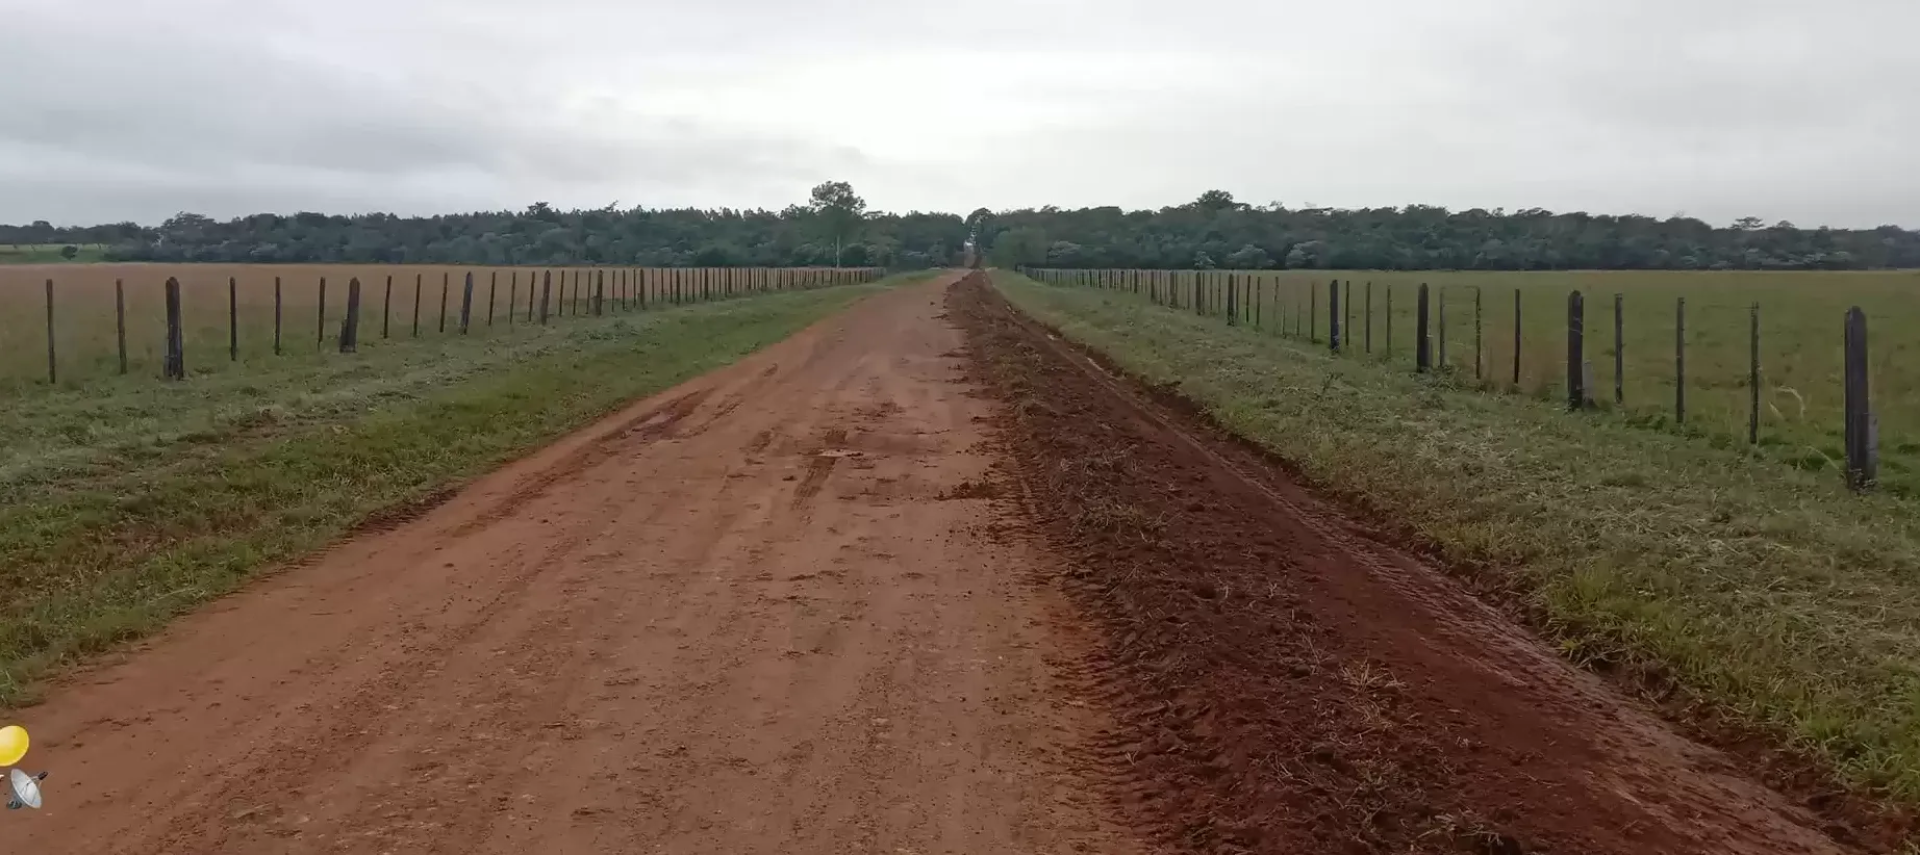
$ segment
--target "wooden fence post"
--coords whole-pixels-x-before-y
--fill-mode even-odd
[[[423,274],[417,274],[415,298],[413,302],[412,327],[412,337],[418,338],[420,333],[420,321],[423,284]]]
[[[1566,340],[1567,346],[1567,371],[1568,405],[1570,410],[1583,409],[1585,402],[1584,375],[1584,300],[1581,291],[1575,290],[1568,295]]]
[[[229,277],[229,340],[230,362],[237,362],[238,352],[237,295],[237,277]]]
[[[50,278],[45,280],[45,307],[48,379],[50,385],[57,384],[57,363],[55,325],[54,281]]]
[[[1226,277],[1226,292],[1225,297],[1226,321],[1228,326],[1238,326],[1238,321],[1237,286],[1235,273],[1229,273]]]
[[[1678,297],[1676,304],[1676,355],[1675,412],[1677,424],[1685,424],[1686,405],[1685,336],[1685,297]]]
[[[123,280],[116,278],[115,287],[116,319],[116,331],[119,374],[124,375],[128,373],[128,360],[126,338],[124,295]]]
[[[1624,371],[1623,294],[1617,292],[1614,296],[1614,339],[1615,401],[1616,405],[1624,405]]]
[[[1425,373],[1431,369],[1431,350],[1429,336],[1429,286],[1423,282],[1418,288],[1416,311],[1416,366],[1418,372]]]
[[[391,297],[393,276],[387,274],[383,302],[383,312],[381,336],[383,340],[390,337]]]
[[[460,309],[459,323],[461,335],[467,335],[469,331],[474,288],[473,275],[471,271],[467,271],[464,276],[463,287],[463,298]]]
[[[497,291],[497,270],[495,271],[490,271],[489,288],[488,312],[486,325],[490,327],[494,325],[495,306]]]
[[[1863,311],[1856,306],[1847,311],[1844,330],[1844,371],[1845,443],[1848,487],[1856,491],[1864,491],[1874,486],[1877,478],[1877,419],[1870,405],[1869,390],[1867,325]]]
[[[1484,369],[1482,295],[1482,286],[1474,285],[1474,364],[1476,381],[1484,380]]]
[[[1749,374],[1750,396],[1749,431],[1749,445],[1758,444],[1760,412],[1760,305],[1756,301],[1751,307],[1750,330],[1750,370]]]
[[[281,278],[276,276],[274,280],[274,352],[276,356],[282,355],[283,301],[283,296]]]
[[[317,335],[316,342],[317,346],[323,346],[326,340],[326,277],[321,277],[318,284],[317,327]]]
[[[439,314],[438,331],[441,335],[445,333],[448,313],[448,303],[450,291],[450,273],[443,272],[442,292],[439,305],[440,309]]]
[[[1342,329],[1349,347],[1351,342],[1352,334],[1351,310],[1353,305],[1351,282],[1349,278],[1345,284],[1342,296]]]
[[[549,308],[552,286],[552,271],[548,270],[544,273],[540,295],[540,301],[539,322],[545,326],[549,320]]]
[[[171,277],[165,281],[164,295],[167,331],[165,356],[163,366],[164,377],[171,380],[185,380],[184,351],[184,338],[182,330],[182,313],[180,285],[177,279]]]
[[[531,324],[534,321],[535,301],[535,296],[536,292],[533,271],[529,270],[529,299],[528,310],[526,316],[526,321]]]
[[[1265,326],[1264,319],[1260,317],[1263,306],[1267,300],[1267,284],[1260,281],[1260,273],[1247,273],[1246,278],[1246,294],[1254,299],[1254,329],[1258,330]],[[1139,288],[1135,288],[1135,294],[1139,294]]]
[[[1372,294],[1372,284],[1370,280],[1364,287],[1364,353],[1370,355],[1372,351],[1373,329]]]
[[[1384,355],[1390,359],[1392,355],[1392,337],[1393,321],[1392,298],[1393,291],[1391,283],[1387,284],[1384,295],[1384,339],[1383,343]]]
[[[345,317],[339,334],[338,347],[340,353],[349,354],[357,352],[358,329],[360,317],[361,284],[357,276],[349,280]]]
[[[594,316],[603,316],[605,308],[605,270],[596,271],[595,282],[595,289],[592,301]]]
[[[1512,363],[1512,385],[1516,390],[1520,388],[1522,360],[1521,356],[1522,338],[1522,298],[1520,289],[1516,288],[1514,292],[1513,358]]]
[[[647,296],[648,272],[646,268],[641,268],[636,271],[636,286],[637,306],[639,310],[644,312],[647,308]],[[781,285],[780,271],[769,271],[773,279],[773,285],[776,290],[784,290]]]
[[[1329,287],[1330,300],[1329,305],[1329,344],[1331,353],[1338,355],[1341,351],[1342,315],[1340,282],[1336,280],[1330,280]]]

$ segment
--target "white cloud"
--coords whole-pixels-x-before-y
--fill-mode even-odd
[[[852,180],[877,208],[964,210],[1047,204],[1161,206],[1219,186],[1246,200],[1355,206],[1411,203],[1693,214],[1721,222],[1743,214],[1846,225],[1920,221],[1920,101],[1909,93],[1920,59],[1902,42],[1920,21],[1920,7],[1897,0],[1836,0],[1813,7],[1781,0],[1628,0],[1612,3],[1373,0],[1336,4],[1234,0],[981,0],[965,6],[917,1],[618,0],[336,0],[175,0],[171,3],[0,1],[0,221],[158,219],[183,208],[225,217],[262,209],[428,212],[557,203],[782,207],[825,178]]]

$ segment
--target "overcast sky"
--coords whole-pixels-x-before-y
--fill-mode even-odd
[[[850,180],[875,209],[969,211],[1042,205],[1160,207],[1221,187],[1246,202],[1349,207],[1414,204],[1696,215],[1720,225],[1744,214],[1808,225],[1920,224],[1920,3],[1913,0],[1155,0],[327,0],[0,0],[0,222],[156,221],[183,209],[223,218],[258,211],[426,213],[522,207],[540,199],[562,206],[784,207],[823,179]]]

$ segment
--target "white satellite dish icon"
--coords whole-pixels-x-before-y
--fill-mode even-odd
[[[42,772],[37,775],[31,775],[15,767],[9,774],[9,783],[12,795],[6,806],[10,811],[26,807],[39,810],[43,803],[38,781],[45,780],[47,772]]]

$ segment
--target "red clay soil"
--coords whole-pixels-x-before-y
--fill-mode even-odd
[[[1219,440],[1187,416],[1169,411],[1009,307],[976,275],[952,290],[948,312],[966,329],[976,377],[1007,402],[998,427],[1018,469],[1022,499],[1064,564],[1062,586],[1097,630],[1087,669],[1115,725],[1083,765],[1105,783],[1111,805],[1153,840],[1177,851],[1287,853],[1830,853],[1874,850],[1745,775],[1730,757],[1686,739],[1596,677],[1572,668],[1521,629],[1421,560],[1374,539],[1246,448]]]
[[[750,358],[643,402],[435,502],[392,514],[362,534],[189,617],[143,645],[53,687],[46,703],[16,714],[36,735],[30,765],[50,770],[46,808],[3,817],[9,851],[49,853],[764,853],[768,855],[1227,852],[1833,853],[1851,851],[1782,799],[1561,661],[1428,567],[1372,541],[1242,450],[1204,437],[1007,309],[977,277],[885,292]]]
[[[646,401],[468,487],[436,507],[406,515],[189,618],[124,658],[54,688],[47,703],[18,714],[36,736],[32,762],[49,770],[46,808],[3,817],[9,852],[61,853],[889,853],[1139,852],[1132,830],[1108,820],[1097,786],[1066,759],[1086,753],[1076,736],[1101,726],[1072,664],[1072,634],[1053,625],[1069,608],[1060,594],[1029,585],[1047,560],[989,498],[997,459],[985,441],[993,404],[964,383],[960,331],[941,320],[945,281],[883,293],[750,358]]]

